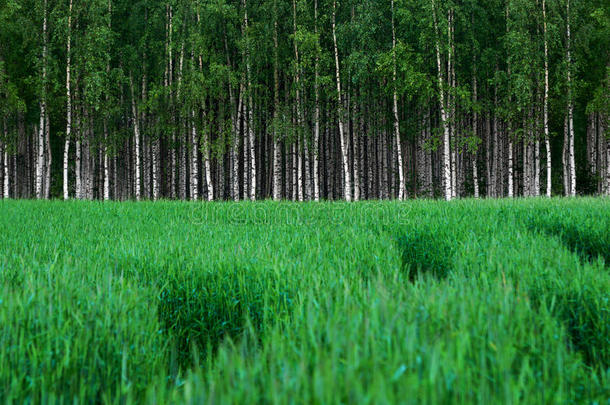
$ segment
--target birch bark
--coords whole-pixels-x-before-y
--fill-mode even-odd
[[[573,99],[572,78],[571,33],[571,27],[570,23],[571,19],[570,12],[570,0],[567,0],[567,75],[568,97],[568,117],[569,139],[569,167],[570,185],[569,194],[572,198],[576,196],[576,176],[575,153],[575,137],[573,113],[574,109]]]
[[[437,69],[439,90],[441,117],[441,122],[443,129],[443,174],[445,197],[447,201],[451,201],[453,196],[452,189],[450,138],[448,120],[446,112],[445,103],[444,83],[442,69],[440,47],[440,40],[438,22],[435,1],[432,0],[434,24],[436,35],[435,47],[436,49]]]
[[[133,77],[134,76],[130,75],[130,81],[131,101],[133,121],[134,133],[134,152],[135,156],[134,177],[134,191],[136,200],[139,201],[141,198],[141,172],[140,149],[140,133],[137,110],[136,105],[136,101],[134,92]]]
[[[333,1],[332,22],[332,31],[334,50],[335,67],[336,71],[337,101],[337,109],[339,129],[341,148],[341,152],[343,171],[343,192],[345,200],[349,202],[352,200],[351,191],[351,175],[349,165],[348,146],[345,132],[344,117],[344,111],[342,96],[340,70],[336,31],[336,0]]]
[[[397,82],[396,41],[395,17],[394,4],[394,0],[392,0],[391,3],[392,15],[391,19],[392,23],[392,45],[393,53],[392,51],[393,61],[393,98],[394,132],[395,142],[397,146],[397,152],[396,150],[397,159],[399,183],[398,200],[403,200],[406,196],[406,187],[403,162],[402,149],[400,135],[400,128],[398,108]]]
[[[548,100],[549,98],[549,78],[548,43],[547,21],[546,8],[546,0],[542,0],[543,14],[544,47],[544,80],[545,82],[543,108],[543,117],[544,137],[546,156],[546,196],[550,198],[552,194],[552,160],[549,130]]]
[[[47,42],[48,38],[47,31],[47,0],[44,0],[43,5],[43,40],[42,63],[41,101],[40,104],[40,116],[38,132],[38,141],[36,167],[36,199],[43,199],[43,181],[45,145],[46,109],[46,91],[47,69],[47,61],[48,47]]]

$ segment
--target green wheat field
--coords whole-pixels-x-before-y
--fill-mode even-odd
[[[199,404],[300,404],[456,404],[610,404],[610,200],[598,199],[506,201],[323,203],[117,203],[1,201],[0,211],[0,403]]]

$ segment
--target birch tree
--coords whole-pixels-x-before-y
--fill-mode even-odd
[[[47,11],[48,1],[44,0],[43,5],[43,20],[42,39],[43,43],[42,52],[41,94],[40,107],[40,116],[38,130],[36,173],[36,197],[39,199],[43,198],[43,180],[45,160],[45,144],[47,104],[46,96],[47,76],[48,36]]]
[[[546,196],[550,198],[552,194],[552,159],[550,138],[549,129],[549,109],[548,105],[549,101],[549,57],[548,40],[547,15],[546,0],[542,0],[543,20],[543,28],[544,36],[543,40],[544,44],[544,90],[543,113],[543,121],[546,156]]]
[[[435,43],[437,70],[439,93],[439,103],[441,122],[443,129],[443,175],[445,198],[448,201],[452,200],[453,196],[451,172],[450,139],[450,133],[448,120],[445,103],[445,95],[442,65],[441,61],[440,38],[436,5],[434,0],[432,0],[432,8],[434,27],[436,36]]]
[[[130,79],[131,102],[132,114],[134,137],[134,152],[135,156],[134,173],[134,182],[135,198],[138,202],[141,198],[141,171],[140,148],[140,132],[138,120],[138,114],[136,104],[136,100],[134,90],[133,77],[130,73]]]
[[[341,87],[341,78],[339,58],[336,30],[336,8],[337,10],[336,0],[333,0],[332,19],[332,33],[334,48],[334,54],[336,75],[337,97],[337,114],[340,137],[341,153],[343,169],[343,179],[344,189],[343,191],[344,197],[348,202],[352,200],[351,189],[351,172],[349,166],[347,136],[345,133],[344,111],[343,98]]]
[[[393,104],[394,126],[393,124],[395,141],[397,146],[397,152],[396,150],[397,157],[399,180],[399,188],[398,199],[403,200],[406,196],[406,188],[404,172],[403,160],[400,133],[400,126],[398,110],[398,98],[396,86],[397,73],[396,60],[396,32],[395,23],[394,0],[391,0],[391,7],[392,15],[391,19],[392,23],[392,46],[393,68],[393,75],[392,79],[393,83]]]
[[[608,191],[607,113],[608,25],[604,2],[558,2],[549,0],[472,3],[441,3],[436,0],[403,2],[291,0],[241,1],[93,0],[86,4],[73,1],[41,1],[29,9],[9,0],[0,10],[0,117],[8,135],[2,134],[1,166],[2,192],[18,198],[143,199],[266,199],[405,199],[407,194],[453,198],[551,195],[560,192],[563,179],[566,195],[603,193]],[[63,151],[63,162],[54,165],[51,152]],[[565,157],[553,156],[554,148],[559,152],[563,142]],[[19,112],[9,90],[24,106]],[[65,128],[65,136],[52,136],[58,128]],[[565,138],[551,136],[565,127]],[[563,166],[566,175],[552,171]]]
[[[576,176],[575,153],[575,149],[574,145],[575,141],[575,137],[573,113],[574,109],[573,98],[572,71],[571,28],[570,19],[570,0],[567,0],[566,5],[566,17],[567,21],[566,28],[567,43],[566,44],[567,66],[567,96],[568,100],[567,117],[567,125],[569,134],[568,141],[568,153],[569,159],[568,163],[569,183],[569,189],[568,194],[572,197],[576,197]]]

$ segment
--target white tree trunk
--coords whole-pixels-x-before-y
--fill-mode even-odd
[[[605,194],[609,196],[610,196],[610,139],[606,139],[606,168],[605,172],[606,178],[606,190]],[[603,135],[606,132],[602,132]],[[604,128],[605,130],[605,125]]]
[[[43,36],[42,69],[42,93],[40,105],[40,115],[38,133],[38,142],[36,168],[36,195],[37,199],[43,198],[43,183],[44,161],[45,123],[46,125],[46,92],[47,62],[47,0],[44,0],[43,19]]]
[[[9,168],[9,157],[8,152],[6,146],[4,148],[4,158],[3,162],[4,178],[3,197],[6,199],[10,198],[10,189]]]
[[[82,186],[82,169],[81,165],[82,161],[82,151],[80,137],[76,139],[75,148],[76,153],[75,164],[75,182],[76,196],[75,194],[76,199],[83,199]]]
[[[451,139],[453,139],[453,142],[451,146],[451,186],[452,198],[455,199],[457,198],[457,184],[458,186],[457,179],[457,161],[458,157],[457,150],[457,146],[454,135],[450,135]],[[454,133],[451,130],[450,133]]]
[[[514,150],[512,130],[512,124],[510,118],[508,119],[506,135],[508,142],[508,197],[513,199],[514,195]],[[509,8],[507,3],[506,8],[506,20],[509,21]],[[508,77],[510,81],[511,75],[511,67],[509,62],[508,67]],[[513,103],[512,102],[512,97],[509,93],[509,104]],[[506,29],[508,35],[509,27],[507,22]]]
[[[550,198],[552,193],[552,165],[551,159],[552,159],[550,142],[549,129],[548,104],[549,92],[549,77],[548,54],[547,22],[546,15],[546,0],[542,0],[543,14],[544,47],[544,65],[545,87],[544,91],[543,114],[544,115],[543,119],[544,135],[546,155],[546,196]]]
[[[499,135],[498,137],[499,125],[498,116],[497,112],[494,112],[493,121],[493,140],[492,144],[493,146],[492,151],[493,149],[491,180],[491,196],[495,198],[499,197],[498,187],[499,158]],[[497,84],[494,88],[494,105],[497,109],[498,104],[497,99]]]
[[[35,190],[37,199],[42,199],[43,187],[43,179],[44,157],[44,108],[42,102],[39,109],[41,110],[40,117],[40,124],[41,124],[37,130],[38,134],[37,154],[36,165],[36,169]]]
[[[353,201],[360,201],[362,192],[361,179],[361,170],[359,166],[359,161],[358,157],[359,139],[361,135],[360,129],[358,126],[358,110],[356,97],[354,92],[352,99],[351,106],[352,110],[352,129],[351,136],[348,135],[350,144],[348,151],[351,155],[351,160],[353,168],[352,174],[353,190]],[[354,12],[353,7],[351,12]]]
[[[273,199],[277,201],[281,200],[282,196],[282,183],[281,174],[282,170],[281,153],[281,144],[279,140],[279,135],[277,129],[277,125],[279,101],[277,94],[278,85],[276,81],[276,97],[274,116],[273,141]],[[277,81],[277,73],[276,75],[276,79]]]
[[[602,113],[596,113],[594,118],[595,126],[595,133],[597,138],[597,142],[595,147],[596,151],[597,168],[597,172],[600,179],[598,186],[598,193],[601,195],[610,195],[610,140],[605,136],[608,122],[608,119],[606,115]]]
[[[278,80],[279,80],[277,68],[277,58],[276,58],[275,81],[275,102],[274,117],[273,140],[273,199],[278,202],[282,197],[282,179],[281,144],[279,140],[279,135],[277,129],[277,124],[279,104],[279,85]],[[276,57],[277,57],[277,46],[276,48]],[[277,36],[276,38],[276,46],[277,44]]]
[[[273,200],[277,201],[281,200],[282,191],[281,174],[281,144],[278,139],[278,135],[276,130],[274,129],[273,156],[273,177],[274,181],[273,186]]]
[[[476,199],[480,198],[479,178],[478,173],[478,161],[477,150],[474,150],[472,154],[472,168],[473,174],[474,196]],[[476,74],[477,74],[476,65],[476,57],[474,64],[473,87],[473,102],[476,104],[478,101],[478,84]],[[479,117],[476,105],[473,116],[473,122],[472,126],[473,130],[473,136],[476,140],[479,134],[478,130],[479,122]]]
[[[477,156],[477,152],[474,152],[472,158],[473,181],[474,187],[474,198],[476,199],[480,198],[480,189],[479,185],[478,168]]]
[[[274,11],[274,33],[273,37],[274,43],[274,88],[273,137],[273,199],[278,202],[282,197],[281,172],[281,146],[277,127],[279,116],[279,73],[278,68],[279,62],[278,47],[279,49],[278,40],[277,2]]]
[[[478,155],[476,150],[472,154],[472,166],[473,176],[474,194],[474,198],[476,199],[480,198],[479,176],[478,173]],[[477,123],[475,121],[474,128],[478,127],[477,126]],[[477,136],[476,133],[476,128],[475,131],[475,137]]]
[[[250,152],[250,182],[249,197],[251,201],[256,201],[257,170],[256,161],[255,136],[254,128],[253,105],[253,100],[252,95],[249,95],[248,128],[248,140]],[[250,82],[248,87],[249,87],[251,91]]]
[[[214,184],[213,186],[211,167],[210,150],[211,140],[211,136],[209,133],[206,137],[206,143],[204,153],[204,162],[205,176],[207,192],[207,197],[208,201],[213,201],[215,197]]]
[[[173,32],[173,7],[168,4],[166,7],[167,18],[168,22],[167,42],[168,70],[168,85],[171,89],[173,85],[174,77],[174,67],[172,42]],[[172,199],[176,199],[177,195],[177,153],[176,149],[177,141],[175,129],[173,129],[172,133],[170,151],[170,195]],[[172,122],[175,122],[175,115],[173,103],[173,91],[170,90],[169,99],[172,106]]]
[[[194,111],[191,110],[191,145],[190,150],[191,154],[190,175],[190,188],[191,200],[195,201],[199,200],[199,174],[198,165],[199,167],[198,153],[199,145],[198,140],[198,136],[194,117],[195,117]]]
[[[606,171],[606,144],[608,143],[606,139],[603,135],[604,127],[603,115],[596,113],[594,118],[595,126],[595,133],[597,138],[597,142],[595,148],[596,152],[596,156],[597,164],[596,162],[597,173],[599,173],[600,181],[598,185],[598,193],[602,195],[606,193],[606,183],[605,179],[608,174]]]
[[[449,126],[451,158],[451,192],[453,200],[458,197],[458,183],[457,179],[458,169],[457,160],[458,160],[456,127],[457,127],[456,117],[455,86],[455,65],[453,60],[455,52],[454,41],[454,22],[453,24],[454,13],[451,7],[448,11],[448,53],[448,65],[447,69],[448,79],[448,83],[450,90],[447,96],[447,108],[449,116],[448,125]]]
[[[235,201],[240,201],[239,176],[239,150],[240,138],[242,134],[243,122],[242,118],[243,112],[243,86],[241,86],[241,90],[238,98],[236,119],[234,127],[234,137],[231,151],[233,164],[233,197]]]
[[[314,121],[314,136],[312,148],[313,148],[313,198],[315,202],[320,201],[320,192],[319,169],[319,148],[320,126],[320,117],[319,101],[318,97],[319,97],[318,90],[316,84],[316,101]]]
[[[159,155],[160,151],[159,144],[159,139],[155,139],[153,142],[152,170],[153,192],[153,200],[156,201],[158,200],[160,196],[159,161]]]
[[[141,171],[140,148],[140,134],[136,104],[135,96],[134,92],[133,79],[130,74],[130,85],[132,100],[132,110],[134,130],[134,142],[135,164],[134,187],[135,197],[138,202],[141,198]]]
[[[203,153],[205,177],[205,184],[207,191],[207,197],[208,201],[213,201],[214,197],[214,191],[211,176],[210,150],[211,144],[211,135],[208,135],[209,131],[206,131],[206,135],[204,137],[204,149]],[[203,64],[202,55],[200,50],[198,58],[200,72],[203,73]],[[197,23],[200,24],[200,14],[198,9],[197,14]],[[205,123],[205,110],[203,116]]]
[[[187,193],[187,185],[186,181],[187,177],[187,151],[186,147],[189,137],[189,131],[187,125],[188,120],[178,120],[178,132],[180,140],[179,145],[180,150],[179,151],[180,155],[179,160],[179,198],[185,200],[188,198]],[[183,40],[181,44],[178,72],[177,94],[176,99],[177,103],[182,102],[181,97],[182,83],[184,64],[184,52],[185,44]]]
[[[334,49],[334,53],[336,73],[338,116],[340,138],[344,180],[344,197],[349,203],[352,199],[351,192],[351,175],[349,165],[348,147],[347,142],[344,125],[344,116],[342,96],[339,58],[336,33],[336,0],[333,1],[332,24],[332,30]]]
[[[180,149],[179,182],[179,197],[182,201],[188,199],[187,190],[187,159],[188,161],[187,145],[189,137],[189,132],[188,128],[184,127],[180,131],[181,138],[180,145]],[[186,126],[186,123],[183,124]]]
[[[299,197],[298,176],[298,165],[297,160],[298,162],[298,143],[293,141],[292,146],[292,162],[291,160],[292,166],[292,200],[297,201]]]
[[[397,148],[396,152],[399,178],[399,183],[398,200],[402,200],[406,199],[406,186],[404,172],[402,149],[399,130],[395,130],[395,136]]]
[[[236,107],[235,99],[231,82],[231,77],[229,73],[227,82],[229,95],[231,115],[232,135],[230,150],[230,168],[229,166],[230,176],[229,184],[231,197],[234,201],[239,201],[239,166],[238,159],[239,137],[239,123],[241,115],[241,94]],[[227,38],[225,34],[224,41],[228,72],[231,68],[232,67],[229,54]],[[237,106],[237,114],[235,109]]]
[[[112,176],[113,180],[112,182],[112,186],[114,198],[115,200],[119,200],[120,196],[119,195],[119,190],[120,192],[118,181],[118,173],[117,156],[118,155],[114,154],[112,160],[112,166],[114,170],[113,169]]]
[[[104,201],[110,200],[110,182],[109,163],[109,159],[106,145],[104,145],[103,152],[103,197]],[[107,136],[106,138],[105,142],[107,142]]]
[[[445,198],[448,201],[452,200],[453,195],[452,190],[451,162],[450,139],[449,128],[445,105],[444,83],[442,69],[440,47],[440,39],[435,4],[434,0],[432,0],[434,23],[436,35],[436,39],[435,43],[436,51],[437,67],[439,90],[440,103],[441,121],[443,128],[443,174]]]
[[[391,1],[392,17],[392,28],[393,72],[393,103],[394,125],[394,134],[397,147],[397,158],[399,181],[399,186],[398,199],[403,200],[406,196],[406,187],[403,162],[402,151],[400,136],[400,128],[398,108],[398,98],[396,85],[397,77],[396,46],[396,40],[394,8],[394,0]]]
[[[67,50],[66,84],[67,105],[66,122],[66,136],[64,146],[63,169],[63,190],[64,200],[69,200],[69,157],[70,141],[72,122],[72,111],[71,88],[71,39],[72,13],[73,1],[70,0],[69,4],[68,27]]]
[[[573,102],[573,97],[571,73],[572,58],[571,57],[571,39],[570,16],[570,0],[567,0],[567,75],[568,97],[568,117],[569,139],[569,164],[570,186],[569,194],[572,198],[576,196],[576,176],[575,153],[574,147],[575,141],[575,136],[573,116],[573,111],[574,107]]]
[[[52,155],[50,139],[50,119],[49,114],[46,114],[45,121],[45,166],[44,170],[45,176],[43,197],[46,199],[50,199],[51,172],[52,159]]]
[[[310,148],[308,143],[309,139],[307,138],[303,140],[304,146],[304,171],[305,169],[304,178],[305,185],[304,188],[304,197],[306,201],[310,201],[312,199],[311,168],[312,166],[310,156]]]
[[[3,190],[2,196],[5,200],[9,198],[9,160],[6,143],[8,140],[8,131],[6,121],[3,121],[4,141],[0,141],[0,157],[2,160],[2,167],[0,167],[0,170],[2,170],[2,176],[3,184],[2,182]]]
[[[509,124],[507,133],[508,141],[508,197],[513,199],[514,195],[514,175],[513,142],[511,134],[511,127]]]
[[[530,174],[529,169],[530,171],[529,151],[531,147],[529,143],[529,139],[524,139],[522,145],[523,143],[523,152],[522,156],[523,160],[522,166],[523,168],[523,176],[522,180],[523,186],[523,197],[527,197],[531,196],[531,189]],[[529,135],[524,126],[524,136]]]
[[[306,185],[304,188],[304,181],[303,177],[304,169],[303,153],[307,154],[305,145],[306,141],[304,134],[304,129],[301,102],[300,75],[300,60],[297,39],[297,23],[296,0],[293,0],[293,30],[294,36],[293,40],[295,60],[295,74],[296,96],[296,108],[297,130],[297,141],[298,165],[298,182],[297,186],[298,190],[298,200],[301,202],[308,198],[306,190],[307,189]]]
[[[281,200],[282,196],[282,180],[281,178],[282,174],[281,149],[281,145],[277,131],[276,125],[274,125],[273,134],[273,199],[277,201]],[[277,109],[279,105],[279,102],[276,102],[275,120],[277,120]]]
[[[70,141],[69,132],[67,132],[66,138],[64,144],[64,148],[63,171],[63,190],[64,200],[69,200],[69,157]]]
[[[177,187],[177,157],[176,146],[177,140],[175,130],[174,128],[172,131],[170,159],[171,160],[170,165],[171,169],[170,182],[171,193],[170,194],[172,199],[176,199],[177,195],[176,191]]]
[[[564,134],[563,141],[562,160],[563,172],[564,194],[566,197],[570,195],[570,181],[569,158],[569,141],[568,116],[567,111],[564,117]]]
[[[107,120],[108,119],[104,118],[104,135],[103,156],[103,197],[104,201],[108,201],[110,198],[110,175],[108,149],[108,129]],[[111,28],[112,6],[112,1],[108,0],[108,19],[109,21],[108,25],[109,31]],[[110,71],[110,66],[108,62],[106,69],[107,75]],[[106,101],[108,102],[110,97],[106,93]]]
[[[313,155],[313,194],[314,201],[320,201],[319,169],[319,149],[320,127],[320,117],[319,94],[319,56],[317,50],[314,65],[314,86],[315,100],[314,123]],[[314,0],[314,32],[317,39],[318,0]]]
[[[534,197],[540,197],[540,139],[536,139],[536,143],[534,147]]]
[[[247,81],[248,99],[247,103],[248,107],[248,129],[248,137],[249,159],[250,178],[248,194],[250,200],[252,201],[256,200],[257,172],[255,143],[253,98],[252,95],[251,77],[250,56],[250,47],[248,42],[246,47],[246,65]],[[249,42],[247,37],[248,25],[248,16],[246,0],[243,0],[244,14],[244,22],[246,41]]]
[[[576,175],[575,152],[575,138],[573,116],[573,105],[574,104],[570,103],[569,112],[569,147],[569,159],[570,181],[570,196],[575,198],[576,194]]]
[[[550,138],[548,132],[548,115],[547,117],[547,122],[545,126],[545,140],[546,162],[546,195],[549,199],[552,195],[552,174],[551,155],[551,151]]]
[[[296,145],[297,161],[297,193],[299,202],[304,202],[303,181],[303,161],[302,154],[301,139],[297,139]]]
[[[104,139],[104,143],[102,149],[102,157],[103,185],[102,196],[104,201],[108,201],[110,198],[110,181],[108,149],[108,127],[106,118],[105,117],[103,123]]]
[[[354,113],[354,126],[353,149],[353,179],[354,197],[354,201],[359,201],[362,197],[361,171],[360,163],[358,157],[359,140],[361,136],[361,132],[356,130],[356,114]],[[356,111],[356,107],[354,105],[354,112]]]
[[[5,148],[4,144],[1,140],[0,142],[0,176],[1,182],[0,184],[2,188],[2,194],[0,194],[0,199],[5,197],[4,196],[4,188],[5,190],[4,183],[5,172],[4,168],[6,159],[5,158]],[[4,124],[4,130],[5,140],[6,138],[6,124]]]

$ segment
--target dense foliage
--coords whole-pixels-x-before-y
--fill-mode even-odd
[[[437,202],[341,204],[239,203],[176,203],[0,202],[0,401],[4,403],[307,403],[605,403],[610,396],[610,277],[607,256],[610,222],[610,206],[601,200],[537,200],[523,201],[464,201],[449,205]]]
[[[610,66],[610,10],[606,1],[598,0],[384,0],[238,0],[0,0],[0,156],[3,197],[56,197],[90,199],[313,199],[378,199],[430,196],[456,197],[610,193],[610,143],[608,137]]]

